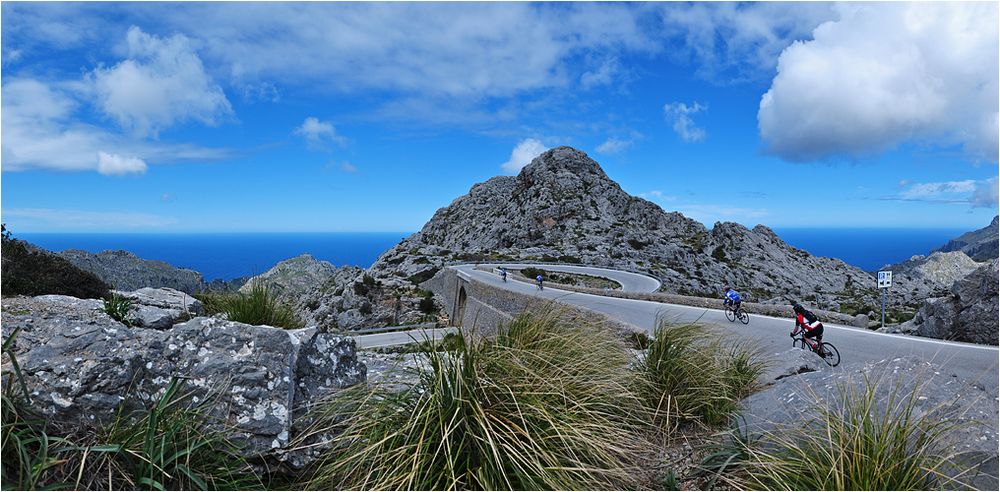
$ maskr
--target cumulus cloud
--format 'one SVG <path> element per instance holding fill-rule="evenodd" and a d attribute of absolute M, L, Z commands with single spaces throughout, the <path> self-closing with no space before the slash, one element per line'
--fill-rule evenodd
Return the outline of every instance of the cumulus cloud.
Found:
<path fill-rule="evenodd" d="M 664 106 L 664 112 L 666 117 L 673 122 L 672 127 L 675 133 L 687 142 L 698 142 L 703 141 L 706 137 L 706 133 L 703 129 L 696 126 L 692 118 L 693 115 L 708 109 L 707 107 L 695 102 L 690 106 L 685 103 L 679 102 L 669 103 Z"/>
<path fill-rule="evenodd" d="M 98 171 L 100 167 L 100 153 L 132 156 L 146 162 L 172 162 L 188 160 L 217 160 L 230 154 L 226 149 L 215 149 L 186 144 L 175 144 L 137 140 L 81 121 L 77 114 L 81 105 L 80 96 L 73 84 L 50 83 L 30 78 L 4 78 L 2 88 L 2 155 L 3 171 L 19 171 L 33 169 L 45 169 L 65 171 Z"/>
<path fill-rule="evenodd" d="M 100 174 L 109 175 L 140 174 L 146 173 L 147 165 L 142 159 L 135 157 L 129 157 L 112 154 L 107 153 L 103 151 L 98 151 L 98 163 L 97 170 Z"/>
<path fill-rule="evenodd" d="M 920 145 L 962 146 L 970 159 L 996 161 L 998 149 L 998 13 L 996 3 L 909 3 L 847 4 L 835 6 L 839 18 L 816 27 L 811 41 L 794 43 L 782 52 L 771 87 L 761 99 L 758 116 L 760 134 L 770 152 L 791 161 L 804 162 L 836 156 L 864 156 L 887 150 L 908 142 Z"/>
<path fill-rule="evenodd" d="M 128 57 L 113 67 L 96 69 L 91 73 L 99 108 L 123 127 L 141 135 L 154 135 L 178 122 L 196 120 L 208 125 L 215 125 L 221 118 L 232 114 L 231 106 L 223 91 L 205 70 L 201 60 L 187 37 L 177 34 L 169 38 L 161 38 L 147 34 L 134 25 L 127 32 L 126 41 Z"/>
<path fill-rule="evenodd" d="M 301 125 L 295 129 L 295 133 L 306 139 L 308 145 L 312 148 L 323 148 L 329 143 L 344 144 L 346 140 L 342 136 L 338 135 L 336 129 L 330 122 L 322 121 L 315 117 L 307 117 Z"/>
<path fill-rule="evenodd" d="M 523 140 L 514 147 L 509 160 L 501 165 L 503 170 L 510 173 L 517 173 L 533 160 L 536 157 L 547 150 L 547 147 L 542 144 L 539 140 L 531 138 Z"/>
<path fill-rule="evenodd" d="M 600 65 L 592 70 L 584 72 L 580 78 L 580 84 L 585 89 L 611 84 L 615 74 L 619 69 L 617 58 L 609 57 L 602 61 Z"/>

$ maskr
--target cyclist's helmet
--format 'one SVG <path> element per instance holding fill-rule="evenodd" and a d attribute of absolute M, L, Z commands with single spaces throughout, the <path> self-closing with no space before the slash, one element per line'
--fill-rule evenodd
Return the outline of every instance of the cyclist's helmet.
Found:
<path fill-rule="evenodd" d="M 727 292 L 731 290 L 731 286 L 727 285 L 724 288 L 724 292 Z"/>
<path fill-rule="evenodd" d="M 801 314 L 804 312 L 804 308 L 798 303 L 794 301 L 793 302 L 792 304 L 793 310 L 796 314 Z"/>

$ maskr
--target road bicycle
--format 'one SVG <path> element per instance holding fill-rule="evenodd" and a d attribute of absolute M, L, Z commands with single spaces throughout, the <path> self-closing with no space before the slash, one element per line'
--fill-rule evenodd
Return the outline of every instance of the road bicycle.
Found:
<path fill-rule="evenodd" d="M 730 305 L 726 303 L 725 310 L 727 319 L 731 322 L 734 322 L 738 319 L 745 325 L 749 323 L 749 315 L 743 310 L 741 306 L 735 309 Z"/>
<path fill-rule="evenodd" d="M 543 290 L 543 285 L 542 281 L 536 281 L 536 285 L 538 289 L 539 290 Z"/>
<path fill-rule="evenodd" d="M 841 359 L 838 349 L 832 344 L 828 342 L 824 342 L 817 344 L 815 349 L 805 338 L 803 331 L 793 337 L 792 345 L 795 347 L 797 343 L 803 349 L 808 349 L 819 355 L 830 367 L 835 367 L 839 364 Z M 820 353 L 818 349 L 822 346 L 822 353 Z"/>

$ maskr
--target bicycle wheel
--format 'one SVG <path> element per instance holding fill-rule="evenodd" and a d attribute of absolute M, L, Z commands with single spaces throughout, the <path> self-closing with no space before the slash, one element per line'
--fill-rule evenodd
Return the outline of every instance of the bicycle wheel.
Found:
<path fill-rule="evenodd" d="M 823 350 L 823 358 L 826 363 L 832 367 L 836 367 L 840 362 L 840 356 L 839 352 L 834 345 L 827 342 L 823 342 L 821 346 Z"/>
<path fill-rule="evenodd" d="M 726 305 L 725 312 L 727 318 L 730 322 L 734 322 L 736 319 L 736 314 L 732 309 L 731 307 L 727 306 Z"/>
<path fill-rule="evenodd" d="M 749 316 L 744 310 L 740 309 L 737 313 L 738 316 L 741 322 L 746 326 L 749 322 Z"/>

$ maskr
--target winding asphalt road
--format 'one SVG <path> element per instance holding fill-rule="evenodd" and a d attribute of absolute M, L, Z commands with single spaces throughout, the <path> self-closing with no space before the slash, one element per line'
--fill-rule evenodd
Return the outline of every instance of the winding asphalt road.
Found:
<path fill-rule="evenodd" d="M 647 301 L 613 298 L 549 288 L 540 291 L 531 283 L 516 281 L 503 282 L 497 274 L 476 269 L 472 264 L 448 267 L 458 270 L 461 275 L 502 288 L 592 310 L 649 332 L 653 330 L 659 320 L 682 323 L 695 321 L 720 327 L 735 335 L 752 339 L 769 355 L 786 351 L 792 347 L 789 333 L 794 327 L 793 317 L 779 318 L 752 314 L 749 325 L 731 323 L 725 317 L 724 311 Z M 832 343 L 839 349 L 843 363 L 858 361 L 874 361 L 912 355 L 941 364 L 945 370 L 960 377 L 978 381 L 995 397 L 998 386 L 998 347 L 880 333 L 854 327 L 824 323 L 825 331 L 824 340 Z M 621 282 L 625 279 L 633 289 L 641 275 L 611 270 L 578 266 L 571 267 L 559 266 L 559 268 L 572 268 L 571 272 L 608 277 Z"/>
<path fill-rule="evenodd" d="M 631 292 L 646 293 L 658 291 L 662 283 L 657 279 L 646 275 L 604 268 L 566 265 L 512 263 L 481 265 L 496 268 L 503 266 L 509 270 L 533 267 L 549 271 L 582 274 L 608 278 L 621 284 L 623 292 Z M 514 274 L 508 277 L 513 278 Z"/>

